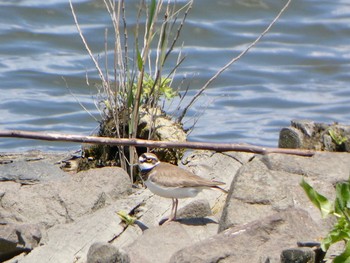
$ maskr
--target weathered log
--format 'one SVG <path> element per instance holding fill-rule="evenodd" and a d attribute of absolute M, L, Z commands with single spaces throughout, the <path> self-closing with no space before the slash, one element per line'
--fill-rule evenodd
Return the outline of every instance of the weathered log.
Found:
<path fill-rule="evenodd" d="M 254 145 L 244 144 L 222 143 L 196 142 L 185 142 L 163 141 L 157 141 L 138 139 L 116 138 L 78 135 L 54 133 L 47 133 L 13 130 L 9 130 L 7 131 L 0 131 L 0 137 L 9 137 L 29 139 L 52 141 L 60 141 L 82 143 L 97 144 L 110 145 L 143 147 L 156 148 L 185 148 L 194 149 L 211 150 L 219 152 L 233 151 L 248 152 L 260 154 L 276 153 L 289 154 L 304 156 L 313 156 L 315 151 L 296 149 L 288 149 L 264 147 Z"/>

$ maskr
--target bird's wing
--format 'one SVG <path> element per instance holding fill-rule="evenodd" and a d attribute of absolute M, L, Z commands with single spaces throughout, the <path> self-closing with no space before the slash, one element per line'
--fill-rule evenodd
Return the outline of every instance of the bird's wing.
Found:
<path fill-rule="evenodd" d="M 205 179 L 177 166 L 167 163 L 161 163 L 157 166 L 150 172 L 149 177 L 150 180 L 156 183 L 166 187 L 210 187 L 219 188 L 218 185 L 224 185 L 225 183 L 217 181 L 213 181 Z"/>

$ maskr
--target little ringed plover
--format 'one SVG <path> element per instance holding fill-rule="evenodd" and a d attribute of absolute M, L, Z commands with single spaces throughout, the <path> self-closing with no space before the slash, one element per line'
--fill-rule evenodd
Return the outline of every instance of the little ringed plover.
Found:
<path fill-rule="evenodd" d="M 168 163 L 160 162 L 156 155 L 152 153 L 143 153 L 139 158 L 139 167 L 143 178 L 148 189 L 155 194 L 167 198 L 172 198 L 172 206 L 171 215 L 167 221 L 172 221 L 176 219 L 176 216 L 178 204 L 178 199 L 181 198 L 195 197 L 198 193 L 204 189 L 217 189 L 227 193 L 227 191 L 218 186 L 226 184 L 218 181 L 213 181 L 205 179 L 177 166 Z"/>

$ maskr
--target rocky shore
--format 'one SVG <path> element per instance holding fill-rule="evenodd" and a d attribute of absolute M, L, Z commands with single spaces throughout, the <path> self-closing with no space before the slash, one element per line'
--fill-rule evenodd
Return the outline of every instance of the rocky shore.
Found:
<path fill-rule="evenodd" d="M 308 199 L 299 184 L 303 177 L 321 193 L 333 199 L 335 193 L 334 185 L 338 182 L 348 180 L 350 172 L 350 154 L 343 153 L 318 152 L 312 157 L 276 154 L 258 155 L 236 152 L 218 153 L 196 150 L 183 159 L 183 167 L 205 178 L 226 182 L 227 195 L 219 191 L 205 190 L 195 198 L 180 200 L 179 220 L 162 225 L 158 224 L 170 214 L 171 200 L 152 195 L 148 189 L 133 187 L 128 176 L 122 169 L 115 167 L 100 168 L 76 173 L 63 172 L 60 168 L 63 160 L 70 158 L 69 154 L 30 152 L 19 154 L 0 154 L 0 262 L 22 263 L 35 262 L 86 262 L 90 263 L 107 262 L 240 262 L 295 262 L 289 260 L 297 254 L 302 254 L 306 261 L 299 262 L 318 262 L 319 250 L 318 246 L 300 248 L 300 244 L 317 244 L 334 223 L 331 219 L 322 219 L 319 212 Z M 137 221 L 128 225 L 118 214 L 122 211 L 134 217 Z M 325 257 L 329 259 L 342 248 L 332 246 Z"/>

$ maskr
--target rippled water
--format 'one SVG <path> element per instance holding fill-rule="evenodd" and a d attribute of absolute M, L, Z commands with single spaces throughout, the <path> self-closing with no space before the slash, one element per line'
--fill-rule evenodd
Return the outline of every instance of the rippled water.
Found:
<path fill-rule="evenodd" d="M 300 1 L 294 0 L 288 10 L 261 42 L 213 83 L 201 98 L 191 109 L 184 124 L 189 128 L 199 114 L 199 119 L 188 140 L 238 143 L 243 142 L 267 146 L 276 146 L 280 129 L 296 118 L 309 119 L 320 122 L 333 122 L 350 123 L 350 71 L 350 4 L 349 0 L 319 1 L 312 0 Z M 0 129 L 14 129 L 81 134 L 89 135 L 98 127 L 98 123 L 83 110 L 72 93 L 94 116 L 99 117 L 94 104 L 95 89 L 93 83 L 98 81 L 93 65 L 80 40 L 67 1 L 59 0 L 25 0 L 9 1 L 0 0 Z M 196 0 L 182 33 L 186 60 L 178 72 L 178 81 L 185 75 L 190 84 L 189 95 L 193 95 L 216 71 L 247 47 L 266 27 L 282 7 L 285 1 L 265 0 Z M 102 1 L 73 1 L 81 25 L 94 54 L 103 56 L 105 28 L 111 26 Z M 79 144 L 51 143 L 39 141 L 0 138 L 0 151 L 11 151 L 32 149 L 53 150 L 66 150 L 79 149 Z M 89 72 L 90 87 L 86 83 L 86 72 Z M 136 17 L 131 9 L 129 22 Z M 129 1 L 130 6 L 136 6 L 137 0 Z"/>

